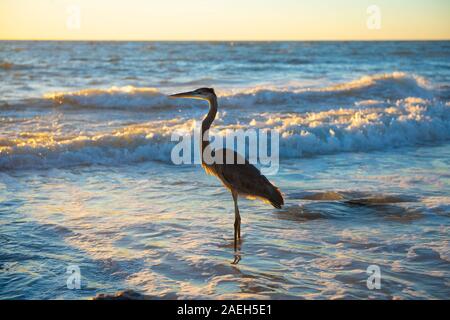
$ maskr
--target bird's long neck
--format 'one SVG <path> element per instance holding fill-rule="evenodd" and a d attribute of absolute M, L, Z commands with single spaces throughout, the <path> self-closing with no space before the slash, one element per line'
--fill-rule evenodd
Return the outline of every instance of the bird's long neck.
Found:
<path fill-rule="evenodd" d="M 210 129 L 211 125 L 215 118 L 216 117 L 218 105 L 216 96 L 214 96 L 214 97 L 208 100 L 209 104 L 209 111 L 202 123 L 201 138 L 201 153 L 202 163 L 203 161 L 203 153 L 206 147 L 210 144 L 208 130 Z"/>

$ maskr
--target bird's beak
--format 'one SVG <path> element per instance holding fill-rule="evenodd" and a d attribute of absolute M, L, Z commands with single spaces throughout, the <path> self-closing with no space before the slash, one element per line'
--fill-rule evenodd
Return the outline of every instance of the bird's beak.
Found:
<path fill-rule="evenodd" d="M 189 91 L 191 92 L 186 92 L 170 95 L 168 96 L 171 98 L 187 98 L 196 99 L 200 98 L 200 95 L 194 91 Z"/>

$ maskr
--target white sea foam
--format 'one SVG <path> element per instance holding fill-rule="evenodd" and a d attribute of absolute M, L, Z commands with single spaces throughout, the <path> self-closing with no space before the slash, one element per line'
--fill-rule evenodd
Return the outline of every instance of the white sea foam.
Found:
<path fill-rule="evenodd" d="M 215 131 L 225 136 L 228 129 L 246 128 L 277 129 L 280 134 L 280 159 L 343 152 L 379 150 L 398 147 L 418 145 L 425 143 L 445 141 L 450 139 L 450 104 L 426 96 L 430 95 L 425 80 L 403 74 L 395 74 L 368 77 L 349 83 L 315 90 L 315 94 L 368 89 L 378 91 L 386 85 L 383 81 L 399 81 L 408 88 L 401 87 L 405 96 L 409 90 L 412 95 L 381 102 L 365 96 L 360 103 L 347 103 L 345 107 L 321 109 L 309 112 L 296 111 L 287 113 L 276 111 L 278 105 L 295 101 L 297 95 L 309 94 L 313 90 L 285 91 L 271 91 L 256 89 L 251 93 L 221 93 L 220 95 L 225 104 L 240 101 L 248 108 L 259 101 L 273 105 L 273 112 L 255 113 L 255 117 L 245 122 L 226 114 L 216 121 Z M 109 165 L 152 160 L 170 162 L 170 153 L 175 143 L 170 141 L 171 134 L 176 130 L 190 134 L 194 125 L 191 113 L 177 118 L 166 120 L 156 120 L 107 130 L 108 126 L 92 134 L 46 129 L 42 131 L 33 127 L 34 121 L 30 122 L 29 127 L 20 129 L 20 135 L 0 137 L 0 168 L 8 169 L 32 167 L 53 167 L 96 164 L 105 164 Z M 169 100 L 156 89 L 127 87 L 104 90 L 87 90 L 75 92 L 50 94 L 45 97 L 62 104 L 70 103 L 75 106 L 114 107 L 163 106 Z M 421 90 L 427 94 L 413 95 Z M 401 91 L 399 87 L 394 91 Z"/>
<path fill-rule="evenodd" d="M 295 158 L 305 156 L 343 152 L 380 150 L 388 148 L 418 145 L 431 142 L 450 140 L 450 105 L 415 97 L 409 97 L 394 102 L 387 107 L 370 107 L 361 109 L 352 107 L 305 113 L 264 113 L 246 123 L 234 123 L 224 124 L 221 119 L 214 132 L 226 135 L 229 129 L 238 127 L 269 128 L 278 130 L 280 134 L 280 158 Z M 130 163 L 151 160 L 170 162 L 170 153 L 175 143 L 170 141 L 171 134 L 176 131 L 190 134 L 196 122 L 191 119 L 175 118 L 170 120 L 160 120 L 126 126 L 119 130 L 102 132 L 91 135 L 66 135 L 48 130 L 44 133 L 29 134 L 22 132 L 19 138 L 11 139 L 2 139 L 0 149 L 0 168 L 46 167 L 94 164 L 109 164 Z"/>
<path fill-rule="evenodd" d="M 58 105 L 70 105 L 78 107 L 107 108 L 144 108 L 149 106 L 154 107 L 163 106 L 167 104 L 168 98 L 164 95 L 154 88 L 139 88 L 131 86 L 127 86 L 125 87 L 112 87 L 108 89 L 89 89 L 71 92 L 56 92 L 45 94 L 44 99 L 52 101 Z"/>
<path fill-rule="evenodd" d="M 369 76 L 364 76 L 357 80 L 328 86 L 315 88 L 293 87 L 284 88 L 270 87 L 260 87 L 250 88 L 245 90 L 224 92 L 222 96 L 226 104 L 247 106 L 287 104 L 309 103 L 320 102 L 339 102 L 338 101 L 350 102 L 352 98 L 356 102 L 360 101 L 361 105 L 366 104 L 368 100 L 372 103 L 405 98 L 411 96 L 425 98 L 432 98 L 431 87 L 426 80 L 422 77 L 399 72 Z"/>
<path fill-rule="evenodd" d="M 381 150 L 385 148 L 407 146 L 450 139 L 450 108 L 442 104 L 425 101 L 418 103 L 413 99 L 403 99 L 397 101 L 394 105 L 387 108 L 349 109 L 340 109 L 314 113 L 274 117 L 273 115 L 268 116 L 266 123 L 271 125 L 282 133 L 281 145 L 282 155 L 286 157 L 296 157 L 307 155 L 323 154 L 346 151 L 358 151 Z"/>
<path fill-rule="evenodd" d="M 370 105 L 387 100 L 396 100 L 412 96 L 427 99 L 432 98 L 431 88 L 424 78 L 417 76 L 399 72 L 394 73 L 366 76 L 354 81 L 316 88 L 302 87 L 285 87 L 259 86 L 246 89 L 232 90 L 217 90 L 222 108 L 230 107 L 253 108 L 260 106 L 273 106 L 274 108 L 285 105 L 296 105 L 308 103 L 334 103 L 341 102 L 356 103 L 360 106 Z M 51 102 L 50 106 L 59 105 L 67 105 L 76 107 L 97 108 L 121 108 L 129 110 L 138 109 L 169 109 L 192 104 L 184 100 L 170 99 L 156 88 L 142 88 L 130 86 L 124 87 L 113 87 L 106 89 L 88 89 L 71 92 L 54 92 L 43 95 L 44 101 Z"/>

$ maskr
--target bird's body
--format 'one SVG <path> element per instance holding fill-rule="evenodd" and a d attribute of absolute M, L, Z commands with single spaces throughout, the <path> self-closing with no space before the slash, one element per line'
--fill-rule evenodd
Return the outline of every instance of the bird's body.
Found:
<path fill-rule="evenodd" d="M 216 116 L 218 107 L 217 98 L 212 88 L 201 88 L 194 91 L 172 95 L 171 97 L 178 98 L 188 98 L 205 100 L 209 102 L 210 109 L 202 123 L 201 142 L 201 152 L 202 166 L 208 174 L 216 176 L 231 193 L 235 204 L 234 245 L 236 250 L 238 238 L 240 241 L 240 222 L 241 220 L 237 201 L 239 196 L 254 199 L 260 199 L 272 205 L 276 208 L 280 208 L 285 203 L 282 195 L 278 188 L 271 183 L 256 167 L 251 164 L 243 157 L 233 150 L 227 149 L 222 149 L 210 150 L 210 144 L 208 136 L 208 131 Z M 206 161 L 209 154 L 216 161 Z"/>
<path fill-rule="evenodd" d="M 265 176 L 261 174 L 259 170 L 240 155 L 234 151 L 229 149 L 219 149 L 215 151 L 215 158 L 224 159 L 219 163 L 214 163 L 210 165 L 203 163 L 202 165 L 206 172 L 217 177 L 230 192 L 234 192 L 239 195 L 251 199 L 259 199 L 271 204 L 276 208 L 280 209 L 283 204 L 283 198 L 278 188 L 273 185 Z M 230 153 L 234 160 L 235 159 L 233 163 L 225 163 L 227 156 L 230 158 Z"/>

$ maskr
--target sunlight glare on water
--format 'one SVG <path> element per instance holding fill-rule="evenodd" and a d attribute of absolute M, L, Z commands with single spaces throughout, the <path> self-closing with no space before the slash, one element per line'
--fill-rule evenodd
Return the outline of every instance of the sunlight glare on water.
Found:
<path fill-rule="evenodd" d="M 0 42 L 0 229 L 0 299 L 87 298 L 129 290 L 141 298 L 288 298 L 293 299 L 386 298 L 391 299 L 448 298 L 450 293 L 449 243 L 450 185 L 449 42 L 320 43 L 192 43 Z M 175 143 L 169 140 L 175 130 L 188 133 L 200 122 L 208 107 L 203 102 L 170 100 L 165 95 L 204 86 L 214 86 L 219 97 L 219 114 L 212 128 L 221 134 L 232 128 L 268 128 L 280 131 L 280 171 L 269 178 L 284 192 L 286 205 L 279 211 L 259 201 L 240 200 L 243 239 L 240 264 L 233 266 L 233 202 L 230 193 L 197 165 L 172 165 L 169 155 Z M 81 290 L 68 290 L 66 285 L 68 265 L 79 265 L 81 274 Z M 381 289 L 369 290 L 366 285 L 368 266 L 377 264 L 381 271 Z"/>

